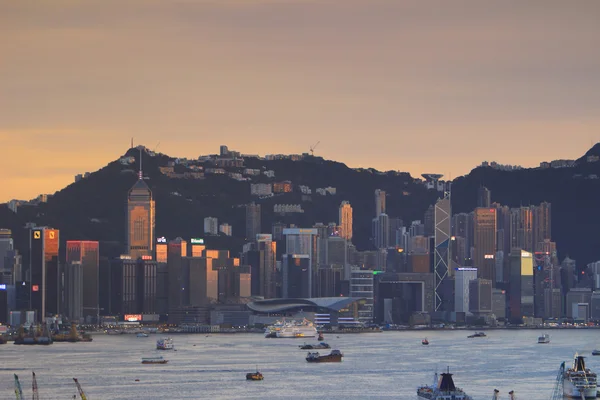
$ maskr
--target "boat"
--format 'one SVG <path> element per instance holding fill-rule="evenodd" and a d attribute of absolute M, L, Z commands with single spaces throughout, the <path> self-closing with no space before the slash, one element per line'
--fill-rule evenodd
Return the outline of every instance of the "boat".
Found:
<path fill-rule="evenodd" d="M 307 319 L 303 319 L 301 322 L 293 321 L 285 323 L 280 329 L 276 331 L 276 338 L 295 338 L 314 337 L 318 336 L 317 331 L 313 323 Z"/>
<path fill-rule="evenodd" d="M 342 362 L 343 354 L 338 350 L 332 350 L 330 354 L 321 356 L 318 352 L 313 353 L 309 352 L 306 358 L 306 362 Z"/>
<path fill-rule="evenodd" d="M 575 355 L 572 367 L 567 369 L 563 374 L 563 394 L 567 397 L 581 399 L 595 399 L 597 395 L 597 375 L 585 366 L 585 357 L 575 354 Z M 564 364 L 560 367 L 564 369 Z"/>
<path fill-rule="evenodd" d="M 158 340 L 156 345 L 158 350 L 173 350 L 174 348 L 173 340 L 170 338 L 162 338 Z"/>
<path fill-rule="evenodd" d="M 262 374 L 258 371 L 254 372 L 248 373 L 246 375 L 246 379 L 249 380 L 258 381 L 262 381 L 264 378 Z"/>
<path fill-rule="evenodd" d="M 146 333 L 142 332 L 139 333 L 138 332 L 136 336 L 139 337 L 146 337 L 150 336 Z"/>
<path fill-rule="evenodd" d="M 422 345 L 429 345 L 429 342 L 427 338 L 426 338 L 422 340 Z"/>
<path fill-rule="evenodd" d="M 600 355 L 600 350 L 596 350 L 598 349 L 592 351 L 592 356 L 596 356 Z"/>
<path fill-rule="evenodd" d="M 452 375 L 449 371 L 449 366 L 447 372 L 441 374 L 441 380 L 438 381 L 438 374 L 434 374 L 434 381 L 432 386 L 427 385 L 417 388 L 417 395 L 419 399 L 436 400 L 473 400 L 471 396 L 467 395 L 461 388 L 457 388 L 453 382 Z"/>
<path fill-rule="evenodd" d="M 157 356 L 159 357 L 154 357 L 142 358 L 141 364 L 164 364 L 168 363 L 168 360 L 166 360 L 161 356 Z"/>
<path fill-rule="evenodd" d="M 330 349 L 330 345 L 324 342 L 320 342 L 320 343 L 315 345 L 307 344 L 306 343 L 303 345 L 299 346 L 301 350 L 306 350 L 325 349 Z"/>
<path fill-rule="evenodd" d="M 483 332 L 477 332 L 473 334 L 468 336 L 468 338 L 469 338 L 486 337 L 487 335 Z"/>
<path fill-rule="evenodd" d="M 45 323 L 42 328 L 41 326 L 35 327 L 31 326 L 29 330 L 29 334 L 25 335 L 23 326 L 21 325 L 18 330 L 17 336 L 14 340 L 13 344 L 18 345 L 49 345 L 53 344 L 53 339 Z"/>
<path fill-rule="evenodd" d="M 538 337 L 538 344 L 545 344 L 550 343 L 550 336 L 547 334 L 543 334 L 542 336 Z"/>
<path fill-rule="evenodd" d="M 269 326 L 267 326 L 264 333 L 265 333 L 265 338 L 275 338 L 277 337 L 276 333 L 284 326 L 285 322 L 285 320 L 283 321 L 277 321 L 273 324 Z"/>
<path fill-rule="evenodd" d="M 318 339 L 316 339 L 320 342 L 322 342 L 324 339 L 323 333 L 322 332 L 318 332 Z"/>

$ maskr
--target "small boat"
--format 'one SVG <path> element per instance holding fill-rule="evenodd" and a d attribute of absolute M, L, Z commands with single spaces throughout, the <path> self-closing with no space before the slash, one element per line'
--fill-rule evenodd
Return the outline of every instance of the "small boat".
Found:
<path fill-rule="evenodd" d="M 331 346 L 324 342 L 322 342 L 316 345 L 306 344 L 299 346 L 301 350 L 305 350 L 324 349 L 329 349 L 330 347 Z"/>
<path fill-rule="evenodd" d="M 332 350 L 330 354 L 321 356 L 318 352 L 313 353 L 309 352 L 306 358 L 306 362 L 342 362 L 343 354 L 338 350 Z"/>
<path fill-rule="evenodd" d="M 250 373 L 248 373 L 246 375 L 246 379 L 249 380 L 258 381 L 262 381 L 264 378 L 262 374 L 258 371 Z"/>
<path fill-rule="evenodd" d="M 598 349 L 592 351 L 592 356 L 600 356 L 600 350 L 596 350 Z"/>
<path fill-rule="evenodd" d="M 422 340 L 422 345 L 429 345 L 429 342 L 427 338 L 426 338 Z"/>
<path fill-rule="evenodd" d="M 316 339 L 320 342 L 322 342 L 324 339 L 324 337 L 322 332 L 319 332 L 318 335 L 318 339 Z"/>
<path fill-rule="evenodd" d="M 156 345 L 158 350 L 173 350 L 174 348 L 174 344 L 172 339 L 170 338 L 162 338 L 157 341 L 157 345 Z"/>
<path fill-rule="evenodd" d="M 538 337 L 538 344 L 545 344 L 550 343 L 550 336 L 547 334 L 543 334 L 542 336 Z"/>
<path fill-rule="evenodd" d="M 142 358 L 141 364 L 164 364 L 168 363 L 168 360 L 166 360 L 161 356 L 157 357 L 154 357 Z"/>
<path fill-rule="evenodd" d="M 468 336 L 468 338 L 469 338 L 486 337 L 487 335 L 483 332 L 477 332 L 473 334 Z"/>
<path fill-rule="evenodd" d="M 138 332 L 136 336 L 139 337 L 146 337 L 150 336 L 146 333 L 142 332 L 139 333 Z"/>

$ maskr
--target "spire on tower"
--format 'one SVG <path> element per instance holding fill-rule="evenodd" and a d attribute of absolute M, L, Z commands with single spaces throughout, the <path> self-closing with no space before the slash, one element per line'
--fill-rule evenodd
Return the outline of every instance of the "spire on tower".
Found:
<path fill-rule="evenodd" d="M 140 146 L 139 151 L 140 152 L 139 159 L 139 170 L 138 177 L 141 181 L 143 179 L 142 164 L 142 149 Z"/>

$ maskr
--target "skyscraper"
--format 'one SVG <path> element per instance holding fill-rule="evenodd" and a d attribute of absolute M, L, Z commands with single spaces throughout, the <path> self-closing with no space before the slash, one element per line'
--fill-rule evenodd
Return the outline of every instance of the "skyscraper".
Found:
<path fill-rule="evenodd" d="M 509 298 L 509 307 L 510 319 L 515 322 L 519 322 L 522 317 L 534 317 L 534 301 L 533 260 L 532 253 L 519 249 L 512 249 L 510 256 L 510 271 Z"/>
<path fill-rule="evenodd" d="M 477 268 L 465 267 L 458 267 L 455 271 L 455 312 L 469 312 L 469 281 L 477 279 Z"/>
<path fill-rule="evenodd" d="M 258 282 L 257 286 L 258 290 L 258 296 L 261 296 L 267 299 L 276 297 L 276 243 L 272 239 L 272 235 L 268 234 L 260 234 L 256 237 L 258 252 L 258 275 L 256 279 Z M 253 281 L 255 278 L 254 274 L 250 274 Z"/>
<path fill-rule="evenodd" d="M 533 212 L 532 207 L 522 207 L 511 209 L 511 248 L 519 248 L 532 253 L 534 249 L 533 228 Z"/>
<path fill-rule="evenodd" d="M 59 314 L 59 272 L 58 268 L 59 240 L 59 231 L 48 227 L 36 227 L 30 229 L 30 265 L 29 267 L 31 279 L 31 309 L 38 311 L 38 320 L 43 321 L 47 313 L 50 314 Z"/>
<path fill-rule="evenodd" d="M 342 201 L 342 202 L 339 208 L 339 218 L 340 234 L 339 236 L 351 242 L 352 237 L 353 233 L 353 211 L 351 206 L 348 201 Z"/>
<path fill-rule="evenodd" d="M 489 208 L 491 205 L 491 192 L 486 187 L 482 186 L 481 185 L 478 189 L 477 196 L 477 207 L 485 208 Z"/>
<path fill-rule="evenodd" d="M 382 213 L 372 220 L 372 234 L 374 244 L 376 248 L 380 249 L 389 248 L 389 218 L 387 214 Z"/>
<path fill-rule="evenodd" d="M 250 241 L 256 240 L 256 236 L 261 233 L 261 208 L 260 204 L 256 204 L 253 202 L 246 205 L 246 239 Z"/>
<path fill-rule="evenodd" d="M 141 168 L 139 178 L 130 190 L 128 196 L 128 254 L 133 259 L 144 257 L 148 259 L 152 259 L 154 252 L 155 228 L 155 203 L 152 197 L 152 193 L 148 186 L 143 180 Z"/>
<path fill-rule="evenodd" d="M 380 189 L 376 189 L 375 192 L 375 209 L 376 211 L 375 216 L 377 217 L 381 214 L 386 212 L 386 192 Z"/>
<path fill-rule="evenodd" d="M 474 267 L 478 268 L 478 278 L 487 279 L 495 282 L 496 275 L 495 270 L 496 238 L 496 209 L 492 208 L 476 208 L 474 212 Z"/>
<path fill-rule="evenodd" d="M 547 202 L 543 202 L 538 206 L 534 207 L 533 214 L 533 244 L 536 248 L 540 242 L 551 239 L 551 204 Z"/>
<path fill-rule="evenodd" d="M 316 286 L 316 277 L 318 270 L 318 255 L 319 251 L 318 240 L 318 234 L 317 229 L 309 229 L 287 228 L 282 232 L 286 238 L 286 253 L 290 256 L 304 255 L 308 257 L 307 263 L 308 269 L 306 275 L 302 275 L 304 279 L 308 278 L 308 282 L 303 282 L 301 286 L 308 288 L 308 296 L 304 297 L 313 297 L 316 292 L 314 285 Z"/>
<path fill-rule="evenodd" d="M 81 267 L 74 267 L 72 271 L 74 279 L 70 280 L 73 285 L 71 287 L 77 294 L 79 290 L 83 294 L 82 301 L 83 312 L 81 316 L 85 317 L 88 316 L 96 318 L 98 314 L 99 300 L 99 242 L 95 241 L 66 241 L 66 261 L 67 265 L 75 265 L 76 262 Z M 78 289 L 76 285 L 79 281 L 81 279 L 82 287 Z M 80 279 L 79 274 L 82 274 Z M 77 315 L 78 313 L 72 314 Z"/>
<path fill-rule="evenodd" d="M 447 299 L 443 299 L 442 292 L 443 281 L 451 275 L 450 265 L 451 259 L 450 248 L 451 228 L 451 210 L 450 193 L 446 192 L 443 198 L 437 201 L 434 208 L 434 241 L 435 245 L 434 256 L 434 283 L 435 293 L 434 306 L 436 311 L 440 310 L 442 306 Z"/>

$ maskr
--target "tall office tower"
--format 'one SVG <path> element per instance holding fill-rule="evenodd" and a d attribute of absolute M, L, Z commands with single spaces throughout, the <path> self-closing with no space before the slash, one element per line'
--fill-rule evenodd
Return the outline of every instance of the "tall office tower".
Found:
<path fill-rule="evenodd" d="M 187 242 L 179 237 L 168 242 L 167 253 L 168 283 L 168 298 L 169 310 L 175 311 L 180 307 L 189 304 L 189 271 L 185 271 L 182 259 L 187 256 Z"/>
<path fill-rule="evenodd" d="M 496 265 L 501 267 L 497 272 L 496 282 L 508 282 L 508 272 L 509 270 L 508 265 L 509 255 L 511 251 L 511 209 L 507 206 L 502 206 L 496 202 L 491 205 L 496 207 L 497 220 L 496 218 L 497 226 L 497 254 L 501 254 L 504 256 L 500 265 L 497 259 Z"/>
<path fill-rule="evenodd" d="M 398 246 L 401 242 L 400 237 L 401 239 L 402 233 L 403 223 L 402 219 L 398 218 L 389 218 L 389 237 L 388 242 L 390 247 L 394 247 Z M 405 247 L 400 246 L 401 248 Z"/>
<path fill-rule="evenodd" d="M 155 228 L 155 203 L 153 199 L 151 190 L 145 182 L 143 178 L 141 167 L 141 160 L 142 154 L 140 149 L 140 165 L 139 178 L 130 190 L 128 194 L 128 254 L 133 260 L 143 257 L 152 258 L 154 254 Z"/>
<path fill-rule="evenodd" d="M 533 257 L 532 253 L 519 249 L 513 249 L 510 254 L 510 282 L 508 294 L 509 300 L 509 309 L 510 319 L 517 322 L 523 317 L 534 317 L 534 293 L 533 270 Z"/>
<path fill-rule="evenodd" d="M 478 278 L 469 282 L 469 311 L 476 315 L 481 314 L 490 314 L 492 311 L 492 280 Z"/>
<path fill-rule="evenodd" d="M 519 248 L 533 253 L 534 244 L 533 239 L 533 213 L 531 207 L 522 207 L 511 209 L 511 248 Z"/>
<path fill-rule="evenodd" d="M 67 265 L 74 265 L 78 262 L 81 269 L 82 288 L 80 288 L 82 295 L 82 317 L 90 317 L 95 320 L 99 313 L 99 242 L 95 241 L 66 241 L 66 261 Z M 73 282 L 77 283 L 77 267 L 74 267 L 73 273 L 75 274 Z M 77 291 L 77 287 L 73 289 Z"/>
<path fill-rule="evenodd" d="M 214 235 L 218 235 L 218 218 L 214 217 L 205 217 L 204 220 L 204 233 L 207 234 Z"/>
<path fill-rule="evenodd" d="M 428 237 L 433 236 L 434 236 L 435 232 L 435 207 L 434 205 L 430 205 L 426 211 L 424 215 L 423 221 L 424 223 L 424 235 Z"/>
<path fill-rule="evenodd" d="M 83 268 L 80 261 L 73 261 L 67 263 L 64 268 L 64 287 L 65 291 L 64 296 L 65 298 L 63 310 L 61 312 L 67 316 L 72 322 L 82 322 L 84 310 L 83 303 L 84 292 L 83 289 L 84 284 L 83 273 Z"/>
<path fill-rule="evenodd" d="M 251 272 L 251 277 L 252 281 L 257 281 L 258 295 L 263 297 L 266 299 L 276 297 L 276 244 L 273 240 L 271 234 L 258 234 L 256 238 L 258 254 L 258 275 L 255 280 L 254 271 Z"/>
<path fill-rule="evenodd" d="M 127 256 L 121 256 L 121 258 L 112 260 L 109 270 L 108 294 L 109 292 L 108 309 L 103 311 L 109 315 L 136 314 L 156 314 L 157 288 L 157 262 L 153 260 L 141 258 L 133 259 Z"/>
<path fill-rule="evenodd" d="M 167 242 L 166 244 L 167 239 L 163 237 L 159 238 L 157 238 L 157 242 L 155 246 L 155 254 L 156 252 L 155 260 L 159 263 L 166 263 L 167 261 Z"/>
<path fill-rule="evenodd" d="M 31 279 L 31 295 L 30 300 L 32 309 L 38 312 L 38 321 L 43 321 L 47 314 L 55 315 L 59 313 L 59 267 L 58 259 L 59 249 L 59 230 L 46 227 L 36 227 L 30 229 L 29 268 Z"/>
<path fill-rule="evenodd" d="M 256 240 L 257 235 L 261 233 L 261 205 L 253 202 L 246 205 L 246 239 L 250 241 Z"/>
<path fill-rule="evenodd" d="M 378 249 L 385 249 L 389 247 L 389 218 L 387 214 L 382 213 L 372 220 L 372 234 L 374 246 Z"/>
<path fill-rule="evenodd" d="M 308 297 L 314 297 L 313 293 L 316 293 L 314 286 L 316 286 L 316 276 L 318 272 L 318 258 L 319 250 L 317 229 L 285 228 L 283 233 L 286 238 L 286 253 L 289 255 L 304 255 L 308 256 L 308 270 L 306 274 L 302 274 L 302 277 L 307 277 L 309 282 L 306 282 L 308 290 Z M 304 287 L 304 283 L 302 283 L 302 287 Z"/>
<path fill-rule="evenodd" d="M 342 202 L 339 208 L 339 218 L 340 234 L 339 236 L 351 242 L 353 233 L 353 211 L 351 206 L 348 201 L 342 201 Z"/>
<path fill-rule="evenodd" d="M 464 246 L 465 248 L 465 257 L 470 259 L 472 257 L 471 253 L 471 249 L 473 245 L 473 213 L 459 213 L 452 216 L 453 221 L 452 224 L 452 236 L 460 237 L 464 238 L 465 242 Z"/>
<path fill-rule="evenodd" d="M 200 238 L 192 238 L 190 239 L 191 249 L 191 256 L 194 257 L 202 257 L 203 253 L 206 248 L 204 241 L 204 239 Z"/>
<path fill-rule="evenodd" d="M 469 281 L 477 279 L 477 268 L 467 267 L 458 267 L 455 271 L 455 312 L 469 312 Z"/>
<path fill-rule="evenodd" d="M 451 248 L 450 244 L 451 232 L 451 209 L 450 192 L 445 192 L 443 197 L 436 202 L 434 209 L 434 221 L 435 225 L 434 232 L 434 241 L 435 245 L 434 254 L 434 288 L 435 292 L 434 307 L 434 311 L 441 311 L 444 303 L 448 303 L 448 299 L 443 299 L 443 281 L 449 277 L 452 273 L 450 269 L 451 257 Z M 448 312 L 453 310 L 444 310 Z"/>
<path fill-rule="evenodd" d="M 551 240 L 551 204 L 547 202 L 541 202 L 540 205 L 533 207 L 533 241 L 535 247 L 537 244 L 546 240 Z"/>
<path fill-rule="evenodd" d="M 0 271 L 5 269 L 5 262 L 4 258 L 7 256 L 9 251 L 14 250 L 14 245 L 12 237 L 12 232 L 8 229 L 0 229 Z"/>
<path fill-rule="evenodd" d="M 491 192 L 486 187 L 482 186 L 481 185 L 478 189 L 477 196 L 477 207 L 486 208 L 490 208 L 491 204 Z"/>
<path fill-rule="evenodd" d="M 281 222 L 276 222 L 272 224 L 271 232 L 273 237 L 273 241 L 283 240 L 283 231 L 287 226 L 287 225 Z"/>
<path fill-rule="evenodd" d="M 376 217 L 383 213 L 386 213 L 386 192 L 380 189 L 376 189 L 375 192 L 375 211 L 376 211 L 375 215 Z"/>
<path fill-rule="evenodd" d="M 474 247 L 473 266 L 478 268 L 478 276 L 483 279 L 487 279 L 495 282 L 496 275 L 495 270 L 496 238 L 496 209 L 492 208 L 476 208 L 474 212 Z"/>

